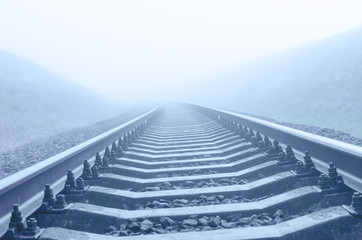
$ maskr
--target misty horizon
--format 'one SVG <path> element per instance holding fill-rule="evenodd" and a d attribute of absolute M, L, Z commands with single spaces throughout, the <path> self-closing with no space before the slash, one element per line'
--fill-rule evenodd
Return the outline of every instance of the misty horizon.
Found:
<path fill-rule="evenodd" d="M 144 2 L 140 5 L 128 2 L 109 1 L 100 8 L 97 1 L 88 1 L 85 9 L 82 1 L 70 3 L 66 1 L 50 3 L 43 1 L 36 1 L 19 5 L 11 1 L 3 1 L 0 10 L 0 22 L 13 24 L 0 24 L 0 49 L 24 58 L 58 75 L 67 80 L 118 102 L 129 100 L 136 101 L 158 101 L 162 100 L 195 101 L 207 85 L 220 84 L 220 82 L 211 82 L 207 78 L 214 75 L 226 75 L 238 68 L 272 55 L 277 55 L 330 37 L 360 27 L 362 22 L 358 9 L 359 4 L 355 0 L 345 4 L 335 1 L 327 1 L 296 3 L 278 0 L 279 1 L 230 1 L 227 5 L 217 1 L 198 1 L 178 3 L 163 1 Z M 122 90 L 122 95 L 118 94 L 116 86 Z"/>
<path fill-rule="evenodd" d="M 351 1 L 347 4 L 331 1 L 293 3 L 281 0 L 273 1 L 230 1 L 227 5 L 217 1 L 202 1 L 175 3 L 164 1 L 143 2 L 141 6 L 128 2 L 109 1 L 101 7 L 94 1 L 88 1 L 85 9 L 82 1 L 71 3 L 66 1 L 50 3 L 40 0 L 21 5 L 8 1 L 1 2 L 0 9 L 0 84 L 1 109 L 3 131 L 7 132 L 32 113 L 37 120 L 22 127 L 35 132 L 43 121 L 48 122 L 53 118 L 59 125 L 52 126 L 63 130 L 115 116 L 123 109 L 143 103 L 153 104 L 164 101 L 189 102 L 272 118 L 278 121 L 302 124 L 339 130 L 361 138 L 362 132 L 359 122 L 362 116 L 356 110 L 361 106 L 358 100 L 361 71 L 358 64 L 362 58 L 359 43 L 362 39 L 362 17 L 358 10 L 359 2 Z M 66 112 L 69 119 L 62 127 L 57 114 Z M 29 112 L 25 105 L 40 111 Z M 48 112 L 48 120 L 41 115 L 42 111 Z M 343 120 L 345 115 L 349 116 L 348 121 Z M 11 20 L 12 24 L 1 24 Z"/>

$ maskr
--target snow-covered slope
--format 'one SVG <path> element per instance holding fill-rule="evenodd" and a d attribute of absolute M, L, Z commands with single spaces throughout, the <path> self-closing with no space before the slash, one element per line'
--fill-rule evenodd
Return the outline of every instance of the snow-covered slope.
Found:
<path fill-rule="evenodd" d="M 330 38 L 268 57 L 211 77 L 209 82 L 215 82 L 214 87 L 220 84 L 216 89 L 221 89 L 221 93 L 215 95 L 212 105 L 237 111 L 266 116 L 282 121 L 306 124 L 337 129 L 362 137 L 362 39 L 362 27 L 354 30 L 334 36 Z"/>
<path fill-rule="evenodd" d="M 85 89 L 75 85 L 31 62 L 6 52 L 0 51 L 0 152 L 39 138 L 48 137 L 57 133 L 77 127 L 82 126 L 115 116 L 126 110 L 127 106 L 123 106 L 112 102 Z"/>

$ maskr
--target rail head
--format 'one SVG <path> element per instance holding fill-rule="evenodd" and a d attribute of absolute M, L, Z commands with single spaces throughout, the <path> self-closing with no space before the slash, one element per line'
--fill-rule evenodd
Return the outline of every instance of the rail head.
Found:
<path fill-rule="evenodd" d="M 161 106 L 158 106 L 150 111 L 121 125 L 99 135 L 80 144 L 58 154 L 5 178 L 0 180 L 0 236 L 4 234 L 7 230 L 11 214 L 12 204 L 18 204 L 25 218 L 32 213 L 41 205 L 45 184 L 50 184 L 53 189 L 55 194 L 61 191 L 64 186 L 68 169 L 72 169 L 76 178 L 81 175 L 84 160 L 93 158 L 96 152 L 99 152 L 123 135 L 127 133 L 140 124 L 148 120 L 160 111 Z"/>
<path fill-rule="evenodd" d="M 282 143 L 291 145 L 295 151 L 301 153 L 308 151 L 311 155 L 315 163 L 318 170 L 324 173 L 328 173 L 328 166 L 329 162 L 333 162 L 338 169 L 339 174 L 343 177 L 346 185 L 362 193 L 362 147 L 357 146 L 336 140 L 317 135 L 274 123 L 252 117 L 226 110 L 202 106 L 201 105 L 187 104 L 190 106 L 199 111 L 217 116 L 224 117 L 236 122 L 261 133 L 271 138 L 276 139 Z"/>

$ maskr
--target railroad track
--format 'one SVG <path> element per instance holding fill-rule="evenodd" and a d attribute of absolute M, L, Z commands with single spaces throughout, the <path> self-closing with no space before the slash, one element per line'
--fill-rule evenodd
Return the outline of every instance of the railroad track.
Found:
<path fill-rule="evenodd" d="M 1 207 L 1 229 L 4 239 L 35 239 L 52 240 L 75 239 L 129 239 L 281 239 L 362 239 L 362 180 L 362 153 L 361 148 L 320 137 L 227 111 L 186 104 L 161 106 L 128 123 L 26 170 L 0 181 Z"/>

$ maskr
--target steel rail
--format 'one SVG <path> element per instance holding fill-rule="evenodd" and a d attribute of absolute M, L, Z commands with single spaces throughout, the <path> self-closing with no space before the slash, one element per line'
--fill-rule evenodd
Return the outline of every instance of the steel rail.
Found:
<path fill-rule="evenodd" d="M 329 162 L 333 162 L 337 168 L 339 173 L 343 178 L 346 185 L 362 193 L 362 147 L 357 146 L 339 141 L 314 134 L 295 129 L 274 123 L 241 114 L 226 110 L 191 104 L 186 104 L 197 110 L 215 118 L 219 117 L 224 117 L 259 132 L 264 135 L 277 140 L 284 144 L 290 144 L 297 153 L 301 154 L 305 151 L 308 151 L 312 157 L 317 169 L 324 173 L 328 173 L 328 166 Z"/>
<path fill-rule="evenodd" d="M 94 157 L 95 153 L 100 151 L 111 144 L 124 134 L 126 134 L 134 128 L 156 115 L 160 110 L 162 106 L 157 106 L 156 108 L 138 117 L 108 131 L 82 143 L 56 155 L 1 180 L 0 181 L 0 236 L 6 232 L 10 219 L 13 204 L 19 204 L 19 207 L 25 217 L 28 216 L 38 209 L 42 201 L 45 184 L 50 184 L 55 194 L 59 192 L 63 189 L 66 178 L 67 170 L 72 169 L 76 178 L 82 174 L 83 165 L 83 161 L 87 159 L 94 161 Z"/>

